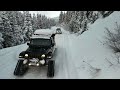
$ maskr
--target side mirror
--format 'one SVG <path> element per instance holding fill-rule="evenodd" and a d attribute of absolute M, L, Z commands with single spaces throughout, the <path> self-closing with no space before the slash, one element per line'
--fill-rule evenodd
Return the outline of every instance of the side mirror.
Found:
<path fill-rule="evenodd" d="M 53 42 L 51 46 L 52 46 L 53 48 L 54 44 Z"/>
<path fill-rule="evenodd" d="M 27 45 L 30 45 L 30 43 L 27 43 Z"/>

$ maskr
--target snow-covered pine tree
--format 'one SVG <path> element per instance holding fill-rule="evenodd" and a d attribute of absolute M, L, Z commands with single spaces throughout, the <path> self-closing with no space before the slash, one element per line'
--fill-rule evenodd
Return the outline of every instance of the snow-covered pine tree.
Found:
<path fill-rule="evenodd" d="M 38 29 L 37 24 L 37 17 L 34 13 L 32 19 L 33 32 L 37 29 Z"/>
<path fill-rule="evenodd" d="M 66 14 L 66 24 L 68 24 L 71 19 L 70 11 L 67 11 Z"/>
<path fill-rule="evenodd" d="M 19 40 L 20 44 L 25 43 L 24 40 L 24 35 L 23 30 L 24 32 L 23 28 L 24 24 L 24 17 L 22 13 L 18 11 L 16 11 L 16 15 L 17 25 L 15 25 L 15 30 L 17 26 L 17 28 L 19 35 L 18 33 L 19 38 L 20 42 Z"/>
<path fill-rule="evenodd" d="M 42 15 L 42 29 L 46 29 L 48 27 L 47 24 L 47 17 L 44 15 Z"/>
<path fill-rule="evenodd" d="M 63 12 L 63 22 L 66 23 L 66 14 L 67 13 Z"/>
<path fill-rule="evenodd" d="M 45 17 L 45 16 L 42 15 L 41 18 L 41 29 L 44 29 L 45 27 L 44 23 L 45 19 L 44 21 Z"/>
<path fill-rule="evenodd" d="M 59 23 L 61 24 L 64 20 L 64 15 L 62 11 L 61 10 L 59 17 Z"/>
<path fill-rule="evenodd" d="M 76 15 L 75 11 L 72 11 L 72 17 L 69 23 L 70 32 L 76 32 L 76 23 L 77 25 L 76 20 Z"/>
<path fill-rule="evenodd" d="M 50 22 L 50 18 L 47 18 L 46 16 L 45 22 L 46 20 L 45 24 L 46 22 L 46 28 L 51 28 L 51 26 L 52 22 Z"/>
<path fill-rule="evenodd" d="M 86 16 L 89 24 L 90 23 L 93 21 L 92 15 L 93 17 L 93 11 L 86 11 Z"/>
<path fill-rule="evenodd" d="M 42 19 L 41 14 L 37 14 L 37 29 L 41 29 L 42 27 Z"/>
<path fill-rule="evenodd" d="M 14 11 L 15 15 L 14 14 L 16 21 L 14 25 L 14 32 L 15 32 L 14 36 L 16 40 L 16 45 L 18 45 L 24 43 L 23 28 L 22 30 L 24 22 L 23 19 L 24 21 L 23 14 L 22 13 L 18 11 Z"/>
<path fill-rule="evenodd" d="M 24 26 L 23 30 L 24 28 L 24 33 L 25 35 L 24 36 L 25 42 L 28 41 L 33 33 L 32 22 L 31 23 L 32 18 L 30 13 L 28 12 L 30 11 L 24 11 Z"/>
<path fill-rule="evenodd" d="M 17 22 L 19 26 L 23 29 L 24 25 L 24 14 L 18 11 Z"/>
<path fill-rule="evenodd" d="M 57 25 L 56 24 L 55 20 L 53 19 L 49 19 L 50 27 L 53 26 Z"/>
<path fill-rule="evenodd" d="M 4 48 L 3 47 L 3 43 L 4 39 L 2 37 L 2 33 L 0 31 L 0 49 Z"/>
<path fill-rule="evenodd" d="M 103 14 L 103 18 L 107 17 L 108 16 L 115 11 L 105 11 L 104 16 Z"/>
<path fill-rule="evenodd" d="M 99 11 L 102 16 L 104 15 L 105 11 Z"/>
<path fill-rule="evenodd" d="M 93 23 L 99 18 L 99 14 L 98 11 L 93 11 L 91 21 L 91 23 Z"/>
<path fill-rule="evenodd" d="M 20 43 L 24 43 L 24 41 L 22 33 L 22 29 L 20 25 L 19 24 L 19 18 L 18 11 L 8 11 L 7 14 L 8 12 L 8 17 L 10 21 L 10 24 L 12 28 L 12 33 L 13 33 L 12 37 L 14 42 L 13 41 L 14 46 L 17 45 L 22 44 Z"/>
<path fill-rule="evenodd" d="M 99 11 L 100 15 L 102 18 L 105 18 L 107 16 L 106 12 L 109 12 L 109 11 Z M 113 13 L 110 11 L 110 13 Z M 109 14 L 108 15 L 109 15 Z"/>
<path fill-rule="evenodd" d="M 2 17 L 3 25 L 3 29 L 2 33 L 3 37 L 4 40 L 3 45 L 4 48 L 14 46 L 13 32 L 12 25 L 11 27 L 10 21 L 8 15 L 9 17 L 9 13 L 7 11 L 3 11 L 2 14 L 1 19 Z"/>
<path fill-rule="evenodd" d="M 3 42 L 4 40 L 2 36 L 3 26 L 3 21 L 1 17 L 1 10 L 0 13 L 0 49 L 4 48 L 3 47 Z"/>
<path fill-rule="evenodd" d="M 50 27 L 55 25 L 55 24 L 54 20 L 50 18 L 48 18 L 46 24 L 47 22 L 47 28 L 52 28 Z"/>
<path fill-rule="evenodd" d="M 17 45 L 16 42 L 17 42 L 15 32 L 14 25 L 18 24 L 17 23 L 15 15 L 15 11 L 7 11 L 8 19 L 9 19 L 12 31 L 11 32 L 12 42 L 13 40 L 12 44 L 13 42 L 13 46 Z"/>

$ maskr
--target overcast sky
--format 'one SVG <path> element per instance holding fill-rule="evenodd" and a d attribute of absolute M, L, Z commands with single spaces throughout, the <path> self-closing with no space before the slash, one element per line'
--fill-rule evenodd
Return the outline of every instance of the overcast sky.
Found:
<path fill-rule="evenodd" d="M 35 14 L 39 13 L 46 16 L 51 18 L 59 16 L 60 12 L 61 11 L 30 11 L 31 14 L 35 13 Z"/>

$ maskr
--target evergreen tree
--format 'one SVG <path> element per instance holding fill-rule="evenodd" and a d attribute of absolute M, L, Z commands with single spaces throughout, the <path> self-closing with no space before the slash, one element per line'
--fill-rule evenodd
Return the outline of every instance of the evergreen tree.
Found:
<path fill-rule="evenodd" d="M 0 49 L 4 48 L 3 47 L 3 43 L 4 39 L 2 37 L 2 33 L 0 31 Z"/>
<path fill-rule="evenodd" d="M 42 27 L 42 19 L 41 14 L 37 14 L 37 29 L 41 29 Z"/>
<path fill-rule="evenodd" d="M 33 33 L 37 28 L 38 30 L 37 26 L 38 28 L 37 23 L 37 17 L 34 13 L 33 15 L 32 22 L 33 27 L 32 25 L 33 29 Z"/>
<path fill-rule="evenodd" d="M 62 11 L 60 12 L 59 21 L 60 25 L 64 20 L 64 15 Z"/>
<path fill-rule="evenodd" d="M 71 19 L 70 11 L 67 11 L 66 14 L 66 24 L 68 24 Z"/>
<path fill-rule="evenodd" d="M 13 32 L 12 27 L 10 21 L 8 17 L 8 12 L 7 11 L 3 11 L 2 15 L 3 25 L 3 31 L 2 32 L 4 40 L 3 45 L 4 48 L 14 46 Z"/>
<path fill-rule="evenodd" d="M 1 11 L 0 14 L 0 49 L 4 48 L 3 47 L 3 42 L 4 40 L 2 36 L 3 26 L 3 22 L 1 16 Z"/>
<path fill-rule="evenodd" d="M 24 34 L 25 41 L 28 41 L 32 35 L 33 33 L 32 24 L 31 20 L 32 22 L 32 18 L 30 13 L 28 12 L 30 11 L 24 11 L 24 29 L 23 27 L 24 31 L 25 36 Z"/>

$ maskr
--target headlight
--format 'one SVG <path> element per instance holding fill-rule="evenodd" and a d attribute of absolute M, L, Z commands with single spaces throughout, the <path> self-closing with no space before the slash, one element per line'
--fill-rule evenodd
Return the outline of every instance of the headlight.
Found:
<path fill-rule="evenodd" d="M 45 54 L 44 53 L 41 57 L 41 58 L 45 58 Z"/>
<path fill-rule="evenodd" d="M 47 56 L 47 58 L 51 59 L 51 56 Z"/>
<path fill-rule="evenodd" d="M 19 56 L 19 58 L 22 58 L 24 56 Z"/>
<path fill-rule="evenodd" d="M 28 54 L 25 54 L 25 57 L 28 57 Z"/>

